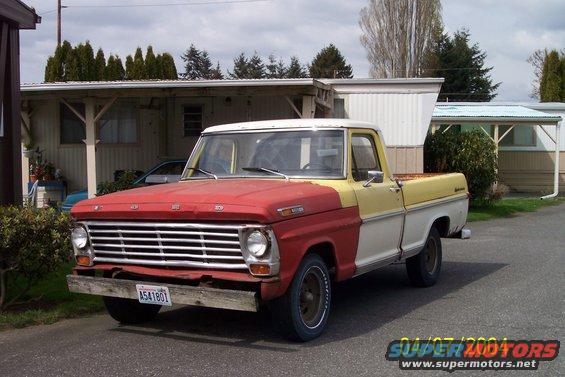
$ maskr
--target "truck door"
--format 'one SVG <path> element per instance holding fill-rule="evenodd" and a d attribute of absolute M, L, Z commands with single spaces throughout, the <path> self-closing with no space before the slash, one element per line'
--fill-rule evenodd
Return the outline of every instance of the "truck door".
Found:
<path fill-rule="evenodd" d="M 399 257 L 400 253 L 399 245 L 402 233 L 404 210 L 401 190 L 395 181 L 391 179 L 391 174 L 388 167 L 384 148 L 377 133 L 372 130 L 361 129 L 357 130 L 350 130 L 350 164 L 349 180 L 355 192 L 362 221 L 360 232 L 358 248 L 355 262 L 357 269 L 356 274 L 360 274 L 390 263 Z M 384 173 L 383 181 L 367 183 L 370 171 L 380 171 Z"/>

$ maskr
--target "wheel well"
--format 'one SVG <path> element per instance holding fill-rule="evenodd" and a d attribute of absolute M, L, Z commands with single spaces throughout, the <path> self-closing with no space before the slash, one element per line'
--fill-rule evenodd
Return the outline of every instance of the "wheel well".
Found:
<path fill-rule="evenodd" d="M 449 217 L 445 216 L 436 219 L 432 225 L 432 227 L 436 227 L 436 228 L 439 232 L 441 237 L 447 237 L 449 230 L 449 225 L 450 221 Z"/>
<path fill-rule="evenodd" d="M 315 254 L 320 256 L 324 261 L 329 271 L 333 272 L 336 266 L 336 262 L 335 257 L 334 248 L 332 244 L 328 242 L 323 242 L 325 243 L 320 243 L 312 246 L 307 250 L 306 255 L 311 254 Z"/>

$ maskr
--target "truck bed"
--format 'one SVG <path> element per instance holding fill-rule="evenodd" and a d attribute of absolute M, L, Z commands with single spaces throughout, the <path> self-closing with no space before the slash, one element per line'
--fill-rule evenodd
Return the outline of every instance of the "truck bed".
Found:
<path fill-rule="evenodd" d="M 464 175 L 460 173 L 449 173 L 445 174 L 439 173 L 417 173 L 413 174 L 403 174 L 395 175 L 396 179 L 403 182 L 404 203 L 406 207 L 431 201 L 451 197 L 462 196 L 466 196 L 468 192 L 467 184 Z"/>

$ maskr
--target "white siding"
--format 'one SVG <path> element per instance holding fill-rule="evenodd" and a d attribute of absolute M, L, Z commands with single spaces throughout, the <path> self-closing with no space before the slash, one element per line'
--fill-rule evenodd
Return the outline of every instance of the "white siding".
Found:
<path fill-rule="evenodd" d="M 351 119 L 370 122 L 379 126 L 383 132 L 384 138 L 388 146 L 423 146 L 437 97 L 437 93 L 427 93 L 354 93 L 343 95 L 346 99 L 346 116 Z"/>

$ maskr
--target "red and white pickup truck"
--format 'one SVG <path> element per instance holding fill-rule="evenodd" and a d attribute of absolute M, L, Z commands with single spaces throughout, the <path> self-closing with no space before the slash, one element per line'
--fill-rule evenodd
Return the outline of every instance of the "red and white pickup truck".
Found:
<path fill-rule="evenodd" d="M 67 281 L 70 291 L 102 295 L 110 316 L 123 323 L 139 323 L 153 319 L 163 305 L 182 304 L 256 312 L 264 304 L 271 307 L 275 320 L 289 337 L 305 342 L 321 334 L 330 313 L 332 282 L 345 280 L 396 262 L 405 261 L 409 278 L 414 285 L 426 287 L 434 284 L 439 277 L 442 259 L 441 237 L 470 235 L 464 227 L 468 209 L 468 188 L 463 174 L 394 177 L 388 166 L 381 131 L 372 124 L 347 120 L 311 119 L 252 122 L 210 127 L 203 132 L 187 164 L 180 182 L 125 191 L 80 202 L 71 211 L 77 225 L 71 234 L 77 265 Z"/>

